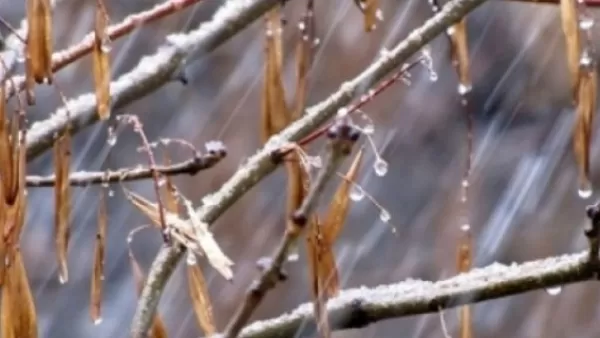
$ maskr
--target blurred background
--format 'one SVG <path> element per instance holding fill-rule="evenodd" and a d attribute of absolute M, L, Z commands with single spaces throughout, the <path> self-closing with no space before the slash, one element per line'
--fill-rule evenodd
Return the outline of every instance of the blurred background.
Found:
<path fill-rule="evenodd" d="M 468 17 L 469 49 L 472 63 L 475 148 L 470 200 L 476 265 L 517 262 L 586 249 L 583 233 L 585 201 L 577 195 L 577 172 L 571 148 L 573 116 L 558 6 L 490 0 Z M 380 210 L 366 199 L 355 203 L 335 251 L 344 287 L 373 286 L 415 278 L 436 280 L 456 274 L 455 257 L 462 221 L 458 216 L 461 178 L 467 153 L 465 116 L 457 96 L 457 78 L 448 58 L 448 40 L 441 35 L 430 46 L 438 80 L 433 82 L 424 66 L 413 69 L 411 86 L 400 83 L 387 90 L 364 109 L 375 123 L 374 141 L 382 157 L 389 162 L 389 172 L 383 178 L 373 174 L 374 153 L 367 143 L 367 155 L 358 181 L 392 216 L 388 225 L 379 220 Z M 74 188 L 69 283 L 59 285 L 53 242 L 53 189 L 30 189 L 27 225 L 22 240 L 22 249 L 37 307 L 41 337 L 126 337 L 136 304 L 136 292 L 127 255 L 126 234 L 149 221 L 127 202 L 119 186 L 113 186 L 110 201 L 102 324 L 95 327 L 89 318 L 89 289 L 100 187 Z M 115 113 L 138 114 L 150 139 L 171 136 L 188 140 L 201 149 L 208 140 L 222 140 L 228 148 L 228 157 L 214 168 L 194 176 L 175 177 L 175 184 L 198 206 L 203 195 L 218 189 L 260 145 L 258 136 L 263 42 L 262 24 L 260 20 L 209 55 L 188 65 L 189 85 L 173 82 Z M 315 1 L 319 44 L 311 77 L 309 105 L 324 99 L 344 81 L 355 76 L 386 48 L 391 48 L 433 14 L 426 0 L 380 1 L 384 19 L 373 33 L 364 33 L 361 14 L 351 0 Z M 217 241 L 235 262 L 235 281 L 229 284 L 201 260 L 208 281 L 218 328 L 223 328 L 241 300 L 250 281 L 256 276 L 255 262 L 259 257 L 271 254 L 284 229 L 285 171 L 281 168 L 246 194 L 213 227 Z M 593 337 L 600 334 L 596 319 L 600 313 L 598 284 L 588 283 L 567 286 L 555 297 L 542 290 L 474 305 L 473 325 L 475 337 Z M 112 44 L 113 79 L 130 70 L 142 56 L 154 52 L 169 33 L 190 30 L 209 18 L 224 1 L 204 0 L 193 7 L 142 28 Z M 111 121 L 97 124 L 76 135 L 73 144 L 73 170 L 99 170 L 147 163 L 146 157 L 136 151 L 141 139 L 127 127 L 118 127 L 115 147 L 106 142 Z M 173 338 L 199 337 L 200 332 L 189 302 L 185 269 L 182 263 L 169 283 L 158 309 Z M 290 278 L 269 294 L 253 318 L 270 318 L 310 300 L 306 261 L 303 250 L 298 262 L 287 266 Z M 75 43 L 93 29 L 95 1 L 58 0 L 54 16 L 55 49 L 61 49 Z M 336 337 L 443 337 L 438 313 L 379 322 L 361 330 L 337 332 Z M 55 82 L 70 99 L 93 89 L 90 56 L 58 72 Z M 290 96 L 294 89 L 294 46 L 298 23 L 305 1 L 295 0 L 285 8 L 286 85 Z M 136 235 L 131 247 L 146 271 L 162 241 L 158 231 L 144 231 Z M 29 110 L 30 122 L 45 118 L 61 104 L 56 87 L 40 86 L 37 90 L 38 104 Z M 142 0 L 128 1 L 106 0 L 113 24 L 130 14 L 151 7 L 160 1 Z M 0 0 L 0 16 L 17 27 L 24 15 L 24 2 Z M 49 174 L 53 172 L 51 153 L 44 154 L 29 165 L 30 174 Z M 600 188 L 599 143 L 595 140 L 592 149 L 592 182 Z M 126 184 L 128 188 L 153 199 L 151 181 Z M 457 335 L 457 310 L 447 310 L 444 315 L 451 335 Z M 169 145 L 172 160 L 185 160 L 190 152 L 175 145 Z M 308 152 L 316 155 L 321 147 L 316 143 Z M 596 19 L 600 12 L 591 10 Z"/>

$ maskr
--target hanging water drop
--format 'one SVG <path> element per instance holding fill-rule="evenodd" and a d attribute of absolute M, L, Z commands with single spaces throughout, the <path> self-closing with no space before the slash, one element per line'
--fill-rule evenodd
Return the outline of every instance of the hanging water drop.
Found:
<path fill-rule="evenodd" d="M 590 186 L 583 186 L 585 187 L 580 187 L 578 190 L 578 194 L 580 198 L 585 199 L 587 199 L 591 197 L 592 195 L 592 190 Z"/>
<path fill-rule="evenodd" d="M 107 144 L 111 147 L 115 145 L 117 141 L 117 136 L 115 131 L 113 127 L 109 127 L 108 130 Z"/>
<path fill-rule="evenodd" d="M 95 319 L 93 323 L 93 324 L 97 326 L 97 325 L 101 324 L 103 319 L 100 317 L 96 319 Z"/>
<path fill-rule="evenodd" d="M 438 79 L 438 75 L 435 71 L 431 70 L 430 71 L 430 77 L 429 77 L 431 82 L 436 82 Z"/>
<path fill-rule="evenodd" d="M 108 37 L 104 37 L 101 41 L 100 48 L 103 53 L 110 53 L 110 52 L 112 48 L 110 39 Z"/>
<path fill-rule="evenodd" d="M 197 264 L 197 259 L 194 253 L 190 252 L 187 254 L 186 261 L 187 265 L 192 266 Z"/>
<path fill-rule="evenodd" d="M 387 223 L 390 221 L 391 217 L 390 213 L 386 210 L 385 209 L 381 209 L 381 211 L 379 217 L 382 222 Z"/>
<path fill-rule="evenodd" d="M 458 85 L 458 91 L 459 95 L 463 96 L 467 94 L 472 91 L 472 86 L 470 85 L 466 85 L 461 83 L 461 84 Z"/>
<path fill-rule="evenodd" d="M 559 295 L 561 293 L 562 289 L 561 285 L 556 287 L 551 287 L 546 289 L 546 291 L 549 295 L 554 296 Z"/>
<path fill-rule="evenodd" d="M 111 197 L 115 196 L 114 195 L 114 190 L 110 189 L 108 192 L 108 196 Z"/>
<path fill-rule="evenodd" d="M 380 157 L 377 157 L 377 159 L 374 164 L 373 166 L 376 175 L 382 177 L 386 175 L 388 171 L 388 163 Z"/>
<path fill-rule="evenodd" d="M 468 223 L 463 223 L 465 224 L 461 225 L 461 231 L 466 232 L 468 232 L 470 229 L 470 224 Z"/>
<path fill-rule="evenodd" d="M 294 248 L 296 249 L 288 253 L 287 260 L 289 262 L 295 262 L 299 260 L 299 253 L 297 248 Z"/>
<path fill-rule="evenodd" d="M 349 196 L 351 200 L 356 202 L 361 200 L 364 198 L 365 194 L 363 189 L 359 186 L 355 184 L 353 184 L 350 191 Z"/>
<path fill-rule="evenodd" d="M 592 28 L 594 24 L 594 20 L 592 18 L 588 17 L 582 17 L 579 23 L 580 28 L 583 30 L 588 30 Z"/>
<path fill-rule="evenodd" d="M 59 274 L 58 279 L 60 284 L 62 285 L 66 283 L 67 282 L 65 278 L 64 278 L 62 274 Z"/>

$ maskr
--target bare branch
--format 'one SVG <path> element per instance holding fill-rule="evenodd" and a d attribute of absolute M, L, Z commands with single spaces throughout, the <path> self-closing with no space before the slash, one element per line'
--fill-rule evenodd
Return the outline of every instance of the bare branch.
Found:
<path fill-rule="evenodd" d="M 155 54 L 142 58 L 135 68 L 110 84 L 111 89 L 112 109 L 116 110 L 136 100 L 153 92 L 173 79 L 185 58 L 193 54 L 202 54 L 209 53 L 246 27 L 281 0 L 248 0 L 246 1 L 228 1 L 218 10 L 210 21 L 201 24 L 199 28 L 188 33 L 173 34 L 167 37 L 168 43 L 158 49 Z M 48 119 L 33 123 L 28 133 L 27 159 L 31 160 L 45 151 L 54 143 L 56 135 L 60 135 L 67 125 L 67 118 L 66 109 L 62 107 L 50 115 Z M 87 93 L 69 101 L 68 105 L 71 112 L 71 118 L 72 132 L 75 133 L 99 120 L 96 113 L 96 101 L 94 93 Z"/>
<path fill-rule="evenodd" d="M 330 299 L 327 306 L 331 329 L 336 330 L 361 328 L 382 320 L 413 315 L 438 312 L 442 309 L 457 307 L 461 305 L 491 300 L 534 290 L 554 287 L 593 279 L 597 271 L 588 261 L 589 252 L 585 252 L 549 258 L 517 264 L 506 265 L 495 263 L 484 268 L 472 270 L 448 279 L 436 282 L 417 280 L 409 280 L 399 283 L 374 287 L 343 290 L 337 297 Z M 291 312 L 270 320 L 258 321 L 246 327 L 240 334 L 240 338 L 298 337 L 297 332 L 302 326 L 303 336 L 315 331 L 316 326 L 311 303 L 301 305 Z"/>
<path fill-rule="evenodd" d="M 96 184 L 101 184 L 118 183 L 128 181 L 147 179 L 151 179 L 153 175 L 153 170 L 149 167 L 141 167 L 125 168 L 100 172 L 75 172 L 70 175 L 69 180 L 71 186 L 86 186 Z M 155 169 L 157 173 L 170 176 L 183 174 L 196 175 L 199 171 L 211 168 L 215 165 L 223 158 L 222 154 L 207 154 L 200 155 L 180 163 L 166 166 L 157 165 Z M 55 183 L 55 175 L 43 176 L 37 176 L 29 175 L 26 179 L 26 183 L 28 187 L 52 187 Z"/>
<path fill-rule="evenodd" d="M 125 19 L 118 23 L 107 27 L 107 33 L 110 40 L 114 40 L 124 36 L 143 25 L 159 20 L 197 3 L 202 0 L 171 0 L 159 4 L 150 9 L 127 16 Z M 60 51 L 54 53 L 52 57 L 52 72 L 57 72 L 69 64 L 81 58 L 92 51 L 95 34 L 92 32 L 86 35 L 80 42 Z M 13 83 L 9 82 L 7 84 L 6 93 L 7 97 L 15 95 L 15 86 L 18 91 L 22 91 L 25 87 L 25 77 L 21 75 L 12 77 Z"/>
<path fill-rule="evenodd" d="M 291 215 L 292 221 L 288 226 L 273 256 L 257 281 L 253 283 L 247 292 L 245 298 L 228 324 L 224 334 L 225 338 L 235 338 L 257 308 L 268 291 L 274 288 L 278 282 L 285 278 L 282 267 L 289 250 L 305 228 L 327 183 L 334 174 L 344 158 L 350 153 L 352 145 L 358 138 L 359 132 L 343 122 L 343 125 L 332 127 L 333 131 L 329 134 L 334 136 L 329 145 L 327 161 L 312 185 L 306 197 L 299 208 Z"/>
<path fill-rule="evenodd" d="M 305 115 L 293 123 L 277 135 L 272 136 L 266 144 L 253 156 L 248 159 L 245 165 L 236 172 L 218 191 L 203 198 L 202 206 L 197 209 L 198 218 L 204 223 L 211 224 L 226 210 L 250 189 L 277 167 L 277 163 L 273 159 L 273 154 L 289 141 L 294 142 L 307 135 L 329 119 L 341 108 L 349 103 L 355 95 L 364 93 L 387 75 L 392 72 L 433 39 L 487 0 L 452 0 L 446 4 L 441 11 L 428 20 L 420 27 L 411 32 L 408 37 L 391 50 L 382 55 L 366 69 L 352 80 L 342 84 L 339 90 L 320 103 L 308 109 Z M 141 319 L 140 312 L 155 313 L 157 300 L 141 298 L 136 311 L 136 319 Z M 164 263 L 155 260 L 150 269 L 149 274 L 154 275 L 161 271 L 165 271 Z M 179 257 L 171 262 L 178 262 L 183 257 L 183 252 L 165 246 L 162 250 L 173 251 Z M 166 274 L 161 274 L 158 278 L 171 278 Z M 162 290 L 154 294 L 159 298 Z M 143 327 L 147 327 L 148 323 L 143 323 Z M 135 327 L 140 323 L 134 322 Z"/>

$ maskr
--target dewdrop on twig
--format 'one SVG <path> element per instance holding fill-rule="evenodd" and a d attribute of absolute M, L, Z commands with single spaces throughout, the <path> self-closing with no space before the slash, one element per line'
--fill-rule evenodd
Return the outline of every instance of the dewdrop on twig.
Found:
<path fill-rule="evenodd" d="M 391 220 L 391 216 L 389 212 L 385 209 L 382 208 L 380 212 L 380 213 L 379 217 L 382 222 L 387 223 Z"/>
<path fill-rule="evenodd" d="M 360 186 L 356 184 L 352 184 L 352 186 L 349 194 L 349 198 L 353 201 L 358 202 L 356 201 L 360 201 L 365 198 L 365 193 L 364 191 Z"/>
<path fill-rule="evenodd" d="M 382 177 L 386 175 L 388 171 L 388 164 L 385 160 L 378 156 L 373 166 L 375 172 L 377 176 Z"/>
<path fill-rule="evenodd" d="M 561 285 L 556 287 L 551 287 L 546 289 L 546 291 L 549 295 L 554 296 L 559 295 L 561 293 L 562 289 Z"/>
<path fill-rule="evenodd" d="M 194 253 L 190 251 L 189 251 L 186 257 L 186 261 L 187 265 L 192 266 L 197 264 L 197 259 Z"/>

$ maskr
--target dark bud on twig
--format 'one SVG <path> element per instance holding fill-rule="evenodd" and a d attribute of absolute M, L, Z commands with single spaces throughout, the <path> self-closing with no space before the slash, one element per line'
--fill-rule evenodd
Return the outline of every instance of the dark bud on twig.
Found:
<path fill-rule="evenodd" d="M 590 226 L 585 229 L 585 233 L 586 237 L 598 237 L 600 230 L 600 207 L 599 203 L 592 205 L 588 205 L 586 208 L 586 213 L 591 222 Z"/>
<path fill-rule="evenodd" d="M 291 215 L 291 219 L 294 224 L 300 227 L 304 227 L 307 223 L 307 218 L 305 214 L 299 210 L 297 210 Z"/>
<path fill-rule="evenodd" d="M 351 152 L 353 144 L 359 139 L 360 135 L 360 131 L 352 125 L 350 120 L 346 118 L 341 118 L 336 121 L 327 131 L 327 136 L 331 141 L 335 140 L 340 142 L 342 147 L 342 152 L 347 155 Z"/>
<path fill-rule="evenodd" d="M 207 152 L 211 155 L 217 156 L 222 158 L 226 156 L 227 154 L 227 150 L 224 144 L 220 141 L 210 141 L 205 144 L 205 148 Z"/>
<path fill-rule="evenodd" d="M 275 164 L 279 164 L 283 161 L 285 154 L 285 152 L 280 149 L 275 149 L 277 150 L 273 150 L 270 154 L 271 161 Z"/>
<path fill-rule="evenodd" d="M 257 268 L 261 273 L 270 269 L 273 263 L 273 262 L 272 258 L 268 257 L 261 257 L 256 263 Z M 278 281 L 283 281 L 287 280 L 288 276 L 287 272 L 281 267 L 276 271 L 276 276 L 275 276 Z"/>

